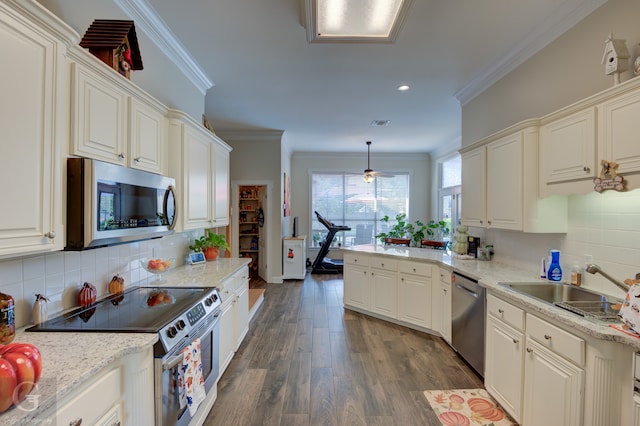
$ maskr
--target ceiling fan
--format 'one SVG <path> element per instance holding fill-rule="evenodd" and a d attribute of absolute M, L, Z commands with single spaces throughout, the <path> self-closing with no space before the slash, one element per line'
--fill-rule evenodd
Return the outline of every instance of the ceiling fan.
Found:
<path fill-rule="evenodd" d="M 371 141 L 366 141 L 368 153 L 367 154 L 367 169 L 364 170 L 363 179 L 366 183 L 372 183 L 376 176 L 385 177 L 392 177 L 392 175 L 387 174 L 375 171 L 371 169 L 370 162 L 370 151 Z"/>

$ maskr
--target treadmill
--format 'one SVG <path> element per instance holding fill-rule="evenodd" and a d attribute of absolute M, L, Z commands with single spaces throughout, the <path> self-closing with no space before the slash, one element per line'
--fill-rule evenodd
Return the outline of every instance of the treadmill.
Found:
<path fill-rule="evenodd" d="M 326 257 L 329 251 L 330 246 L 336 233 L 340 231 L 348 231 L 352 229 L 349 226 L 337 225 L 329 221 L 316 211 L 315 211 L 318 221 L 326 227 L 329 232 L 323 242 L 316 258 L 313 263 L 311 272 L 312 274 L 329 273 L 343 273 L 343 260 L 335 259 L 331 259 Z"/>

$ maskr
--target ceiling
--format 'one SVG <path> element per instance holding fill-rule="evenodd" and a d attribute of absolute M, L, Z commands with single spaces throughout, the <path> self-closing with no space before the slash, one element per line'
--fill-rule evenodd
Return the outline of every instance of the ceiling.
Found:
<path fill-rule="evenodd" d="M 432 152 L 457 148 L 461 135 L 461 105 L 572 26 L 595 8 L 596 0 L 415 0 L 394 44 L 342 44 L 308 43 L 301 21 L 301 0 L 190 0 L 114 0 L 114 2 L 142 3 L 152 7 L 214 85 L 206 93 L 205 113 L 216 130 L 282 130 L 287 146 L 294 152 L 366 152 L 365 140 L 373 141 L 372 152 Z M 373 120 L 390 120 L 387 126 L 371 126 Z M 411 86 L 408 92 L 396 91 L 402 83 Z"/>

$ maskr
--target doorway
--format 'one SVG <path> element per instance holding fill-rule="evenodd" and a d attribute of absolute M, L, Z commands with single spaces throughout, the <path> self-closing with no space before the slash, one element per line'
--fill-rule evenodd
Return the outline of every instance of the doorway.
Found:
<path fill-rule="evenodd" d="M 232 231 L 231 236 L 233 257 L 239 257 L 250 258 L 249 271 L 250 282 L 267 281 L 268 277 L 267 271 L 268 261 L 267 247 L 269 235 L 268 230 L 268 185 L 255 182 L 239 182 L 233 186 L 233 202 L 234 208 L 232 212 Z M 233 211 L 238 212 L 233 215 Z"/>

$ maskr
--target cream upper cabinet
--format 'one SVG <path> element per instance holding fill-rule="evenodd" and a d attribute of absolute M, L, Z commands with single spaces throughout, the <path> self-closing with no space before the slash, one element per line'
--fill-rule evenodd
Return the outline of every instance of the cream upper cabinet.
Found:
<path fill-rule="evenodd" d="M 487 227 L 503 229 L 518 230 L 523 230 L 523 137 L 522 132 L 517 132 L 490 143 L 487 146 L 487 157 L 486 186 L 487 202 Z M 463 206 L 465 200 L 463 195 Z"/>
<path fill-rule="evenodd" d="M 170 110 L 169 115 L 168 134 L 171 141 L 169 145 L 169 175 L 176 179 L 176 186 L 180 208 L 176 230 L 198 229 L 224 226 L 228 225 L 229 167 L 229 152 L 231 148 L 205 128 L 190 117 L 180 111 Z"/>
<path fill-rule="evenodd" d="M 71 69 L 72 73 L 72 123 L 71 154 L 95 159 L 160 174 L 166 174 L 167 132 L 166 107 L 85 51 L 73 50 Z"/>
<path fill-rule="evenodd" d="M 167 121 L 165 117 L 166 111 L 155 108 L 148 103 L 144 102 L 137 98 L 131 96 L 129 107 L 130 114 L 129 133 L 129 147 L 130 167 L 155 173 L 164 174 L 166 167 L 166 156 L 167 146 L 166 142 L 167 128 Z"/>
<path fill-rule="evenodd" d="M 479 227 L 486 227 L 486 150 L 484 146 L 480 147 L 461 154 L 462 174 L 462 212 L 461 221 L 463 225 Z"/>
<path fill-rule="evenodd" d="M 635 90 L 600 104 L 599 136 L 598 140 L 600 160 L 612 161 L 618 163 L 617 172 L 621 174 L 636 173 L 640 172 L 640 135 L 638 131 L 638 117 L 640 117 L 640 90 Z"/>
<path fill-rule="evenodd" d="M 543 125 L 541 134 L 540 155 L 542 160 L 540 166 L 544 185 L 588 179 L 593 179 L 597 172 L 596 159 L 596 112 L 595 107 L 573 113 L 565 117 L 561 117 Z"/>
<path fill-rule="evenodd" d="M 230 152 L 231 148 L 226 144 L 221 141 L 217 140 L 214 145 L 214 181 L 213 188 L 215 193 L 213 198 L 214 202 L 213 208 L 214 222 L 216 227 L 229 225 L 229 210 L 230 178 Z"/>
<path fill-rule="evenodd" d="M 127 95 L 125 91 L 113 82 L 98 75 L 89 68 L 78 63 L 71 63 L 72 75 L 72 154 L 96 159 L 126 166 L 127 156 L 126 148 L 127 116 Z"/>
<path fill-rule="evenodd" d="M 511 127 L 479 142 L 468 149 L 461 150 L 462 166 L 462 224 L 470 226 L 523 231 L 533 233 L 554 233 L 567 232 L 567 198 L 557 197 L 540 199 L 538 195 L 539 176 L 538 169 L 538 133 L 539 129 L 537 120 L 530 120 Z"/>
<path fill-rule="evenodd" d="M 0 80 L 3 86 L 2 123 L 1 127 L 4 153 L 0 158 L 0 177 L 3 181 L 2 200 L 4 206 L 0 228 L 0 257 L 18 256 L 32 253 L 59 250 L 64 247 L 64 233 L 62 211 L 62 203 L 64 196 L 62 189 L 63 145 L 68 137 L 68 99 L 64 94 L 68 87 L 68 70 L 65 65 L 63 56 L 65 48 L 63 37 L 72 36 L 71 30 L 66 28 L 45 28 L 30 21 L 29 17 L 15 10 L 6 2 L 0 2 L 0 49 L 6 65 L 0 68 Z M 69 34 L 53 32 L 69 30 Z"/>

